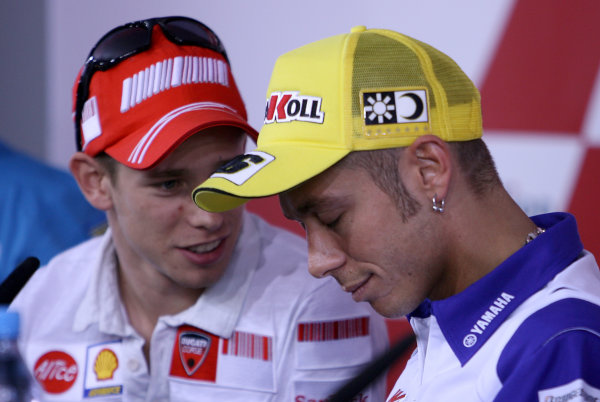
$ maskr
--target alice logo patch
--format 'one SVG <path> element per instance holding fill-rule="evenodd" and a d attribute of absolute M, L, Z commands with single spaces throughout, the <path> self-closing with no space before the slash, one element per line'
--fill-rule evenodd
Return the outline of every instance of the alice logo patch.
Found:
<path fill-rule="evenodd" d="M 78 373 L 78 365 L 72 356 L 62 351 L 54 350 L 46 353 L 40 357 L 35 364 L 33 375 L 47 393 L 54 394 L 63 393 L 70 389 L 77 379 Z"/>
<path fill-rule="evenodd" d="M 273 92 L 267 101 L 265 112 L 265 118 L 264 123 L 267 124 L 277 122 L 282 122 L 301 121 L 315 123 L 323 123 L 324 119 L 324 112 L 321 110 L 322 98 L 313 96 L 301 95 L 296 91 L 287 91 L 285 92 Z"/>
<path fill-rule="evenodd" d="M 394 124 L 409 123 L 421 123 L 428 122 L 428 107 L 426 90 L 422 89 L 414 90 L 389 91 L 369 92 L 362 92 L 363 118 L 366 125 Z"/>
<path fill-rule="evenodd" d="M 98 354 L 95 360 L 94 369 L 96 376 L 97 380 L 101 381 L 106 380 L 112 379 L 115 371 L 119 366 L 117 357 L 115 353 L 110 349 L 106 348 L 101 350 Z"/>

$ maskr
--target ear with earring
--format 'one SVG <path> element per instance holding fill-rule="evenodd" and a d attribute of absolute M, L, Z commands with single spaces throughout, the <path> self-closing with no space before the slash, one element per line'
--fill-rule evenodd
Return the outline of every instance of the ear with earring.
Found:
<path fill-rule="evenodd" d="M 442 197 L 441 201 L 438 201 L 437 198 L 437 194 L 434 194 L 433 198 L 432 199 L 433 207 L 433 211 L 441 213 L 443 213 L 445 208 L 445 201 Z"/>

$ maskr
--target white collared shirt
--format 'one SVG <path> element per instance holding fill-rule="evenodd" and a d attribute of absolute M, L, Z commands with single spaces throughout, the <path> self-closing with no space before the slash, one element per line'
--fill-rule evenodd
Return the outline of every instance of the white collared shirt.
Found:
<path fill-rule="evenodd" d="M 21 314 L 22 325 L 20 345 L 28 367 L 45 388 L 47 400 L 74 401 L 78 400 L 171 401 L 304 401 L 324 399 L 355 374 L 388 345 L 385 322 L 367 304 L 354 302 L 331 278 L 318 280 L 309 276 L 306 267 L 306 243 L 299 237 L 269 225 L 256 216 L 246 212 L 242 232 L 230 264 L 222 279 L 204 292 L 193 306 L 175 315 L 160 317 L 152 335 L 149 368 L 142 351 L 144 341 L 130 325 L 118 293 L 115 253 L 110 231 L 101 238 L 91 240 L 59 255 L 35 274 L 10 307 Z M 373 401 L 384 400 L 384 385 L 382 381 L 363 393 L 364 400 Z"/>

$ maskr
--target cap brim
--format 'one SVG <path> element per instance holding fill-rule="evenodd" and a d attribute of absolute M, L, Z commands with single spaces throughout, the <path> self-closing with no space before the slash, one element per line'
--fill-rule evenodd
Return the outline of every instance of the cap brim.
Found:
<path fill-rule="evenodd" d="M 306 181 L 322 172 L 337 162 L 350 152 L 346 149 L 324 148 L 307 146 L 302 144 L 295 145 L 274 143 L 264 147 L 260 147 L 249 153 L 236 159 L 235 163 L 227 165 L 225 169 L 221 169 L 216 172 L 208 179 L 194 189 L 192 196 L 196 204 L 202 209 L 212 212 L 223 212 L 239 206 L 251 199 L 272 196 L 286 191 Z"/>
<path fill-rule="evenodd" d="M 106 148 L 105 152 L 122 164 L 135 169 L 146 169 L 154 166 L 169 154 L 186 139 L 202 130 L 212 127 L 221 126 L 232 126 L 242 129 L 255 140 L 259 134 L 242 117 L 228 109 L 213 106 L 181 108 L 173 111 L 149 127 L 145 127 L 129 135 L 120 141 Z"/>

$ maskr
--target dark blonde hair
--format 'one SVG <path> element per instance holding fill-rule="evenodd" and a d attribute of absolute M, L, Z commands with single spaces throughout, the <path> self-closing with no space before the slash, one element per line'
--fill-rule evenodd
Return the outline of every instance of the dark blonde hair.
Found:
<path fill-rule="evenodd" d="M 396 202 L 404 221 L 418 212 L 421 207 L 420 203 L 412 196 L 403 183 L 398 173 L 397 164 L 406 148 L 389 148 L 378 150 L 352 152 L 335 165 L 344 168 L 351 168 L 356 167 L 364 169 L 371 177 L 376 185 Z M 460 170 L 465 176 L 474 194 L 480 196 L 497 186 L 502 184 L 497 172 L 493 159 L 485 143 L 480 139 L 461 142 L 448 142 L 451 151 L 456 157 Z"/>

